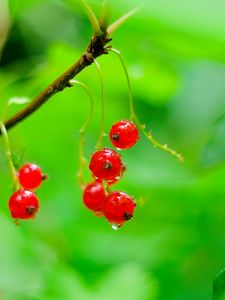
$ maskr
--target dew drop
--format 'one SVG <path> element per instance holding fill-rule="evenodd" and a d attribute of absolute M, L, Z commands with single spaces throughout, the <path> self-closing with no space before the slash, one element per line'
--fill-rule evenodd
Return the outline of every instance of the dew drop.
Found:
<path fill-rule="evenodd" d="M 118 230 L 122 225 L 118 224 L 111 224 L 111 228 L 114 230 Z"/>
<path fill-rule="evenodd" d="M 116 180 L 120 180 L 121 177 L 120 176 L 116 176 L 115 178 Z"/>

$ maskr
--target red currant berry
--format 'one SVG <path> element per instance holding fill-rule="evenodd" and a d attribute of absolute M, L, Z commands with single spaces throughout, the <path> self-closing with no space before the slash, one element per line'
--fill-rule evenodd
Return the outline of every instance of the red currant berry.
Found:
<path fill-rule="evenodd" d="M 110 132 L 110 139 L 113 145 L 118 149 L 127 149 L 133 146 L 138 141 L 139 137 L 139 133 L 137 127 L 132 121 L 126 120 L 122 120 L 112 125 Z"/>
<path fill-rule="evenodd" d="M 95 177 L 99 179 L 106 180 L 112 180 L 116 178 L 116 177 L 120 177 L 121 173 L 122 163 L 120 157 L 120 156 L 117 152 L 113 150 L 108 148 L 105 148 L 101 150 L 96 152 L 92 155 L 89 167 Z"/>
<path fill-rule="evenodd" d="M 83 201 L 86 207 L 95 212 L 100 213 L 102 210 L 102 206 L 106 196 L 102 183 L 98 181 L 94 181 L 96 182 L 89 183 L 85 188 L 83 192 Z"/>
<path fill-rule="evenodd" d="M 39 208 L 39 201 L 36 195 L 32 192 L 28 190 L 24 189 L 20 189 L 12 195 L 9 200 L 8 206 L 11 213 L 12 218 L 19 219 L 29 219 L 34 217 L 37 212 Z"/>
<path fill-rule="evenodd" d="M 111 223 L 121 225 L 125 222 L 131 219 L 133 216 L 136 205 L 134 199 L 130 196 L 123 192 L 117 191 L 113 191 L 115 192 L 110 193 L 107 197 L 103 204 L 102 211 L 107 220 Z"/>
<path fill-rule="evenodd" d="M 46 178 L 46 176 L 42 174 L 40 167 L 35 164 L 30 163 L 27 163 L 18 171 L 18 175 L 19 181 L 22 187 L 26 189 L 31 189 L 29 190 L 35 189 L 41 185 L 42 180 Z"/>

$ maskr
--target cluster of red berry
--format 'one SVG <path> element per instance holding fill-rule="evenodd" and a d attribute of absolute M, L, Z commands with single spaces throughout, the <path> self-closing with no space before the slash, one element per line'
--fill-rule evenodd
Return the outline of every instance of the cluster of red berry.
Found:
<path fill-rule="evenodd" d="M 27 163 L 19 170 L 17 174 L 18 180 L 21 186 L 15 193 L 13 193 L 9 200 L 8 206 L 11 213 L 12 218 L 17 219 L 29 219 L 34 217 L 37 212 L 39 208 L 39 201 L 37 197 L 33 191 L 34 190 L 39 187 L 41 183 L 46 177 L 42 172 L 39 166 L 35 164 Z"/>
<path fill-rule="evenodd" d="M 93 211 L 97 215 L 103 215 L 112 224 L 116 227 L 122 226 L 126 221 L 130 220 L 133 216 L 136 204 L 133 198 L 124 192 L 118 191 L 110 191 L 109 187 L 120 179 L 123 174 L 125 167 L 121 160 L 121 155 L 112 149 L 108 148 L 104 148 L 92 154 L 89 167 L 95 179 L 94 182 L 89 183 L 85 188 L 83 192 L 83 201 L 86 207 Z M 133 146 L 139 138 L 139 133 L 137 128 L 133 121 L 123 120 L 114 124 L 111 128 L 109 136 L 114 147 L 120 150 L 127 149 Z"/>

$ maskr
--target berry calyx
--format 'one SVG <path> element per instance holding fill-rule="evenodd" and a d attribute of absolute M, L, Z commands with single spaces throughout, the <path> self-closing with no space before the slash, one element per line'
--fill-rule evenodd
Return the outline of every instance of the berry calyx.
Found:
<path fill-rule="evenodd" d="M 113 145 L 118 149 L 127 149 L 135 145 L 139 138 L 139 133 L 137 127 L 132 121 L 126 120 L 121 120 L 112 125 L 110 132 L 110 139 Z"/>
<path fill-rule="evenodd" d="M 89 167 L 95 177 L 99 179 L 106 180 L 114 180 L 115 178 L 119 178 L 121 174 L 122 164 L 120 157 L 120 155 L 115 151 L 109 148 L 105 148 L 101 150 L 96 152 L 92 155 Z"/>
<path fill-rule="evenodd" d="M 35 189 L 40 186 L 40 185 L 42 182 L 42 180 L 46 178 L 46 175 L 43 174 L 41 168 L 35 164 L 30 163 L 26 163 L 18 172 L 18 178 L 20 183 L 23 188 L 31 190 Z"/>
<path fill-rule="evenodd" d="M 83 192 L 83 201 L 86 207 L 96 213 L 101 213 L 102 209 L 103 202 L 105 201 L 106 196 L 104 188 L 101 182 L 97 181 L 94 182 L 90 183 L 89 183 L 85 188 Z"/>
<path fill-rule="evenodd" d="M 102 209 L 102 211 L 107 220 L 111 223 L 121 225 L 125 222 L 129 220 L 133 217 L 136 204 L 133 198 L 124 192 L 116 191 L 114 191 L 109 194 L 104 202 Z"/>
<path fill-rule="evenodd" d="M 8 206 L 11 213 L 12 218 L 17 219 L 27 219 L 34 218 L 39 208 L 39 201 L 36 195 L 32 192 L 28 190 L 24 189 L 20 189 L 12 195 L 9 200 Z"/>

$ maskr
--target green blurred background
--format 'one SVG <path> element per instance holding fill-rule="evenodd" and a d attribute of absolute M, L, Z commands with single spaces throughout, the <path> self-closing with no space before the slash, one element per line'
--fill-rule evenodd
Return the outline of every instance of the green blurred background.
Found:
<path fill-rule="evenodd" d="M 38 111 L 10 131 L 9 135 L 13 152 L 17 156 L 24 151 L 23 161 L 37 162 L 50 177 L 38 191 L 41 204 L 40 212 L 34 221 L 21 222 L 21 226 L 14 226 L 6 205 L 11 192 L 11 181 L 1 140 L 0 145 L 0 234 L 1 238 L 0 255 L 0 300 L 7 300 L 166 300 L 193 300 L 212 299 L 212 281 L 215 275 L 225 264 L 224 218 L 225 214 L 225 58 L 225 4 L 224 0 L 146 1 L 143 7 L 119 29 L 113 34 L 112 46 L 121 50 L 127 65 L 131 79 L 136 112 L 139 117 L 161 142 L 167 143 L 185 156 L 185 161 L 182 165 L 174 157 L 153 147 L 143 136 L 135 147 L 122 153 L 128 169 L 120 183 L 114 188 L 123 190 L 134 196 L 138 204 L 135 217 L 118 231 L 113 231 L 104 219 L 96 217 L 82 205 L 82 195 L 77 182 L 79 129 L 89 109 L 87 97 L 82 89 L 74 87 L 56 95 Z M 16 96 L 32 98 L 78 58 L 89 42 L 92 32 L 88 19 L 78 2 L 71 0 L 0 0 L 0 43 L 6 38 L 0 65 L 0 113 L 9 99 Z M 129 116 L 127 85 L 117 57 L 112 53 L 98 59 L 103 72 L 106 94 L 106 131 L 108 132 L 112 123 Z M 94 148 L 99 133 L 100 121 L 100 86 L 95 67 L 91 66 L 76 77 L 90 87 L 95 99 L 95 114 L 87 134 L 85 152 L 88 157 Z M 140 4 L 138 0 L 110 0 L 112 21 Z M 88 1 L 98 15 L 103 1 Z M 22 108 L 15 104 L 8 110 L 8 117 Z M 110 145 L 106 136 L 105 145 Z M 7 36 L 8 22 L 10 29 Z"/>

